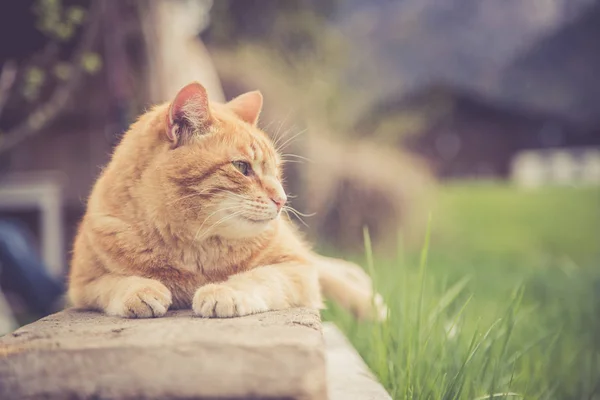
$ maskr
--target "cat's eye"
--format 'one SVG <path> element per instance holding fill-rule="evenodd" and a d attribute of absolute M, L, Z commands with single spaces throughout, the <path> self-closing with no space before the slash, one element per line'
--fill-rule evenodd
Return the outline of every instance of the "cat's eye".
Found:
<path fill-rule="evenodd" d="M 245 161 L 233 161 L 232 163 L 236 169 L 238 169 L 243 175 L 248 176 L 250 175 L 252 171 L 251 167 L 249 163 Z"/>

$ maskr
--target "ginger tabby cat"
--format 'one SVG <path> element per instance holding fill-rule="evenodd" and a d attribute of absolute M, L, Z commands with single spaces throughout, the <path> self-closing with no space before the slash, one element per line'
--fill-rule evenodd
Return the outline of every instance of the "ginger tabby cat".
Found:
<path fill-rule="evenodd" d="M 245 93 L 226 104 L 209 104 L 205 88 L 198 83 L 191 83 L 182 89 L 171 103 L 160 105 L 143 115 L 130 127 L 94 187 L 75 241 L 69 282 L 69 296 L 75 307 L 102 311 L 110 315 L 134 318 L 161 317 L 171 308 L 192 308 L 195 315 L 202 317 L 231 317 L 293 307 L 322 308 L 321 290 L 360 317 L 372 316 L 372 304 L 377 306 L 377 317 L 386 311 L 380 297 L 373 303 L 370 279 L 359 267 L 343 261 L 318 256 L 311 251 L 288 220 L 280 215 L 286 201 L 281 174 L 281 159 L 269 137 L 256 126 L 262 106 L 262 95 L 258 92 Z"/>

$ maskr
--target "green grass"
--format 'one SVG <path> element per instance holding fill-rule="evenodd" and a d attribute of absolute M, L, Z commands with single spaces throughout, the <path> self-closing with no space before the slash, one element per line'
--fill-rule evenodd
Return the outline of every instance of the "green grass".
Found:
<path fill-rule="evenodd" d="M 478 185 L 443 187 L 433 217 L 429 238 L 420 254 L 400 251 L 397 259 L 373 258 L 367 237 L 367 256 L 362 259 L 374 278 L 375 285 L 388 302 L 391 317 L 384 323 L 359 323 L 332 303 L 324 314 L 325 318 L 334 321 L 342 328 L 394 399 L 521 399 L 600 399 L 600 191 L 596 189 L 547 189 L 527 192 L 504 186 Z"/>
<path fill-rule="evenodd" d="M 535 190 L 518 189 L 513 187 L 489 184 L 444 186 L 440 191 L 436 211 L 436 230 L 440 237 L 440 245 L 449 247 L 475 255 L 510 257 L 535 262 L 541 258 L 569 257 L 578 262 L 588 262 L 600 259 L 600 190 L 596 188 L 546 188 Z"/>

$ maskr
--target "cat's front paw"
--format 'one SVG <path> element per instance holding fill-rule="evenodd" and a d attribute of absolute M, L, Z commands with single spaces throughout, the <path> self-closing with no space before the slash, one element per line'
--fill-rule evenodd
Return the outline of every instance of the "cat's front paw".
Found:
<path fill-rule="evenodd" d="M 168 288 L 158 281 L 149 279 L 143 279 L 137 278 L 141 281 L 136 281 L 124 291 L 122 295 L 114 298 L 110 303 L 106 311 L 108 315 L 112 315 L 129 318 L 148 318 L 161 317 L 165 315 L 172 302 L 172 295 Z"/>
<path fill-rule="evenodd" d="M 194 295 L 192 307 L 195 315 L 200 317 L 209 318 L 214 317 L 221 318 L 241 316 L 268 311 L 268 307 L 265 301 L 261 297 L 242 291 L 233 288 L 225 284 L 208 284 L 198 289 Z"/>

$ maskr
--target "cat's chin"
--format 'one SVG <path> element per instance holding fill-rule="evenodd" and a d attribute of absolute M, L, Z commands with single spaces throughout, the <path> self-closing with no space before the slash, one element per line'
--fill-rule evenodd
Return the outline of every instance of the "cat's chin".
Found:
<path fill-rule="evenodd" d="M 242 217 L 237 217 L 231 224 L 219 230 L 219 236 L 229 239 L 242 239 L 255 237 L 265 232 L 272 224 L 277 219 L 267 219 L 259 220 Z"/>

